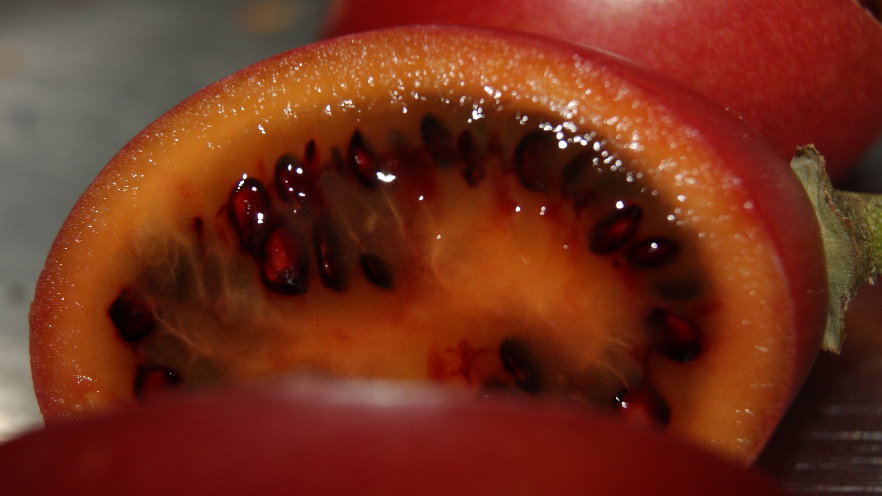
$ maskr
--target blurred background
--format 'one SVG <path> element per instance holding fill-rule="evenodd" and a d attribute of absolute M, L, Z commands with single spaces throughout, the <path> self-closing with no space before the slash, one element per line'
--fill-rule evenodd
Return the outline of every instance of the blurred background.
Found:
<path fill-rule="evenodd" d="M 27 316 L 35 281 L 54 236 L 76 199 L 111 156 L 148 123 L 199 88 L 262 58 L 314 40 L 328 0 L 0 0 L 0 235 L 0 442 L 41 423 L 30 381 Z M 809 494 L 882 494 L 882 332 L 878 331 L 882 316 L 882 292 L 865 290 L 849 325 L 852 338 L 843 357 L 823 356 L 806 389 L 762 461 L 762 466 L 787 482 L 792 489 Z M 882 192 L 882 146 L 877 146 L 849 182 L 849 187 Z"/>

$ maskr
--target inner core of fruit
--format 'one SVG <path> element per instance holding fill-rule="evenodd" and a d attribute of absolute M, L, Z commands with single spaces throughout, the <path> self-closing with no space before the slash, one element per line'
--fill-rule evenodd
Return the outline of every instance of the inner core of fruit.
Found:
<path fill-rule="evenodd" d="M 433 379 L 470 387 L 489 394 L 499 389 L 559 393 L 607 408 L 624 401 L 629 392 L 654 393 L 645 369 L 655 353 L 678 363 L 696 359 L 713 324 L 707 309 L 713 306 L 713 292 L 700 267 L 691 229 L 678 226 L 678 209 L 659 198 L 634 170 L 607 148 L 603 137 L 542 116 L 503 112 L 480 113 L 480 105 L 445 104 L 433 112 L 413 103 L 403 115 L 373 115 L 348 128 L 338 125 L 339 138 L 293 140 L 290 153 L 254 163 L 240 176 L 227 176 L 222 196 L 171 216 L 162 213 L 131 240 L 132 277 L 107 309 L 119 336 L 132 345 L 137 364 L 133 387 L 138 395 L 158 384 L 201 384 L 273 375 L 284 369 L 319 374 L 414 380 Z M 657 415 L 667 416 L 660 397 Z"/>

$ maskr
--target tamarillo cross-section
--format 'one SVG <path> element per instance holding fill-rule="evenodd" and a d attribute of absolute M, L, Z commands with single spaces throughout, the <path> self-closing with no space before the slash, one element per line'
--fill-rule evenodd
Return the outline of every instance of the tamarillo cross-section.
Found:
<path fill-rule="evenodd" d="M 714 104 L 629 63 L 600 52 L 525 35 L 455 28 L 408 28 L 362 34 L 306 46 L 263 61 L 200 91 L 147 127 L 111 161 L 77 203 L 56 240 L 39 283 L 31 317 L 34 384 L 47 423 L 148 400 L 163 394 L 299 375 L 437 383 L 481 400 L 502 395 L 549 398 L 628 419 L 690 440 L 746 465 L 758 454 L 801 384 L 817 351 L 826 316 L 826 274 L 817 220 L 801 184 L 761 137 Z"/>

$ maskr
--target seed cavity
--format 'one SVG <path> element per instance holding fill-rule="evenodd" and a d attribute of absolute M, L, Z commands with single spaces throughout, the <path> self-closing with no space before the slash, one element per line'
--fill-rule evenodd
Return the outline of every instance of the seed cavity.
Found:
<path fill-rule="evenodd" d="M 543 380 L 537 358 L 533 349 L 524 339 L 513 337 L 502 341 L 499 347 L 499 357 L 505 370 L 511 373 L 517 385 L 523 390 L 530 393 L 538 393 L 542 388 Z"/>
<path fill-rule="evenodd" d="M 325 164 L 319 162 L 316 140 L 308 140 L 302 155 L 282 154 L 264 179 L 242 176 L 217 214 L 222 222 L 227 217 L 246 254 L 229 258 L 229 250 L 238 251 L 228 229 L 206 229 L 201 217 L 192 217 L 192 227 L 184 226 L 190 245 L 165 251 L 162 266 L 136 278 L 138 291 L 147 288 L 150 302 L 191 301 L 199 294 L 200 311 L 210 316 L 211 340 L 226 339 L 245 354 L 265 344 L 254 334 L 240 332 L 255 320 L 237 308 L 226 314 L 228 304 L 252 308 L 255 289 L 291 296 L 319 292 L 318 303 L 346 304 L 344 292 L 361 273 L 370 285 L 386 290 L 411 288 L 410 277 L 437 260 L 422 257 L 425 251 L 437 249 L 438 275 L 470 252 L 454 247 L 458 228 L 496 205 L 506 205 L 493 213 L 493 225 L 504 229 L 512 197 L 523 198 L 525 190 L 550 194 L 540 203 L 545 220 L 571 222 L 555 241 L 568 249 L 574 237 L 587 239 L 591 253 L 610 254 L 615 267 L 637 269 L 664 267 L 681 257 L 680 237 L 666 229 L 649 238 L 637 231 L 659 225 L 658 205 L 642 193 L 644 184 L 628 184 L 606 166 L 610 153 L 602 147 L 576 144 L 562 151 L 555 133 L 518 127 L 515 135 L 499 133 L 480 124 L 463 129 L 428 113 L 419 120 L 419 137 L 413 130 L 391 132 L 387 148 L 372 149 L 357 128 L 347 140 L 329 145 Z M 667 424 L 671 413 L 664 399 L 646 384 L 641 364 L 647 348 L 679 363 L 693 360 L 701 351 L 701 331 L 690 319 L 694 315 L 657 308 L 645 313 L 645 340 L 620 353 L 571 353 L 568 344 L 543 339 L 531 329 L 476 348 L 462 343 L 455 373 L 482 396 L 540 392 L 608 410 L 615 407 L 626 415 L 659 425 Z M 108 315 L 123 340 L 133 343 L 140 364 L 133 385 L 138 396 L 177 385 L 184 376 L 188 383 L 210 384 L 229 380 L 228 356 L 204 355 L 202 329 L 163 305 L 156 314 L 134 289 L 124 289 L 108 308 Z M 703 296 L 699 271 L 677 265 L 678 271 L 641 272 L 638 287 L 654 305 L 678 309 L 698 306 L 681 302 Z M 505 184 L 487 184 L 475 191 L 477 208 L 444 190 L 452 179 L 456 193 L 484 184 L 488 178 L 505 177 Z M 271 303 L 298 307 L 305 298 L 273 298 Z M 394 187 L 384 187 L 386 170 L 401 176 Z M 522 324 L 497 324 L 495 309 L 493 323 L 508 333 Z M 458 217 L 449 221 L 447 207 L 456 203 Z M 537 232 L 528 228 L 511 236 L 532 236 Z M 218 237 L 225 241 L 220 249 L 208 242 Z M 402 265 L 414 261 L 416 271 Z M 635 278 L 616 269 L 613 274 Z M 477 266 L 473 277 L 484 277 Z M 495 289 L 476 285 L 479 292 Z M 573 203 L 576 215 L 566 209 Z"/>
<path fill-rule="evenodd" d="M 648 317 L 648 324 L 652 334 L 651 340 L 656 350 L 669 359 L 680 362 L 687 362 L 692 360 L 701 352 L 701 339 L 699 327 L 684 317 L 664 309 L 654 309 Z"/>
<path fill-rule="evenodd" d="M 633 236 L 636 231 L 642 216 L 643 211 L 641 206 L 620 202 L 616 209 L 595 225 L 589 235 L 589 247 L 592 252 L 598 254 L 608 254 L 616 251 L 624 246 Z"/>
<path fill-rule="evenodd" d="M 360 264 L 363 272 L 368 281 L 379 288 L 386 289 L 392 289 L 394 285 L 393 277 L 388 267 L 379 256 L 369 253 L 360 254 Z"/>
<path fill-rule="evenodd" d="M 270 200 L 263 183 L 256 178 L 245 177 L 235 185 L 231 192 L 228 203 L 230 220 L 233 227 L 237 234 L 242 246 L 249 250 L 253 248 L 259 238 L 259 234 L 264 231 L 270 219 Z"/>
<path fill-rule="evenodd" d="M 636 242 L 627 249 L 626 258 L 630 265 L 633 267 L 645 269 L 657 268 L 666 265 L 674 260 L 679 252 L 679 244 L 675 241 L 662 237 L 652 237 Z"/>
<path fill-rule="evenodd" d="M 272 291 L 283 294 L 298 295 L 306 293 L 308 284 L 308 268 L 309 262 L 308 253 L 301 240 L 292 229 L 282 226 L 270 231 L 264 243 L 262 252 L 261 275 L 266 287 Z"/>
<path fill-rule="evenodd" d="M 108 308 L 108 315 L 119 336 L 125 341 L 134 343 L 141 340 L 153 332 L 157 326 L 157 321 L 153 311 L 135 290 L 131 288 L 126 288 L 121 291 Z"/>

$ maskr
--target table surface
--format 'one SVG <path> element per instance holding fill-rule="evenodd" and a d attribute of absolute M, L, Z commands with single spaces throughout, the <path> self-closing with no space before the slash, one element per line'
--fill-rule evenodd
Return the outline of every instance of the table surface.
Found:
<path fill-rule="evenodd" d="M 1 0 L 0 9 L 0 232 L 5 234 L 0 249 L 0 442 L 41 423 L 31 388 L 27 346 L 27 314 L 36 279 L 51 242 L 73 202 L 111 156 L 150 121 L 200 87 L 257 60 L 314 39 L 326 2 L 322 0 L 160 0 L 145 2 L 127 0 Z M 850 340 L 842 356 L 822 356 L 807 385 L 759 464 L 793 491 L 805 494 L 882 494 L 882 331 L 882 289 L 864 290 L 849 321 Z M 863 189 L 882 191 L 882 146 L 878 146 L 852 181 Z"/>

